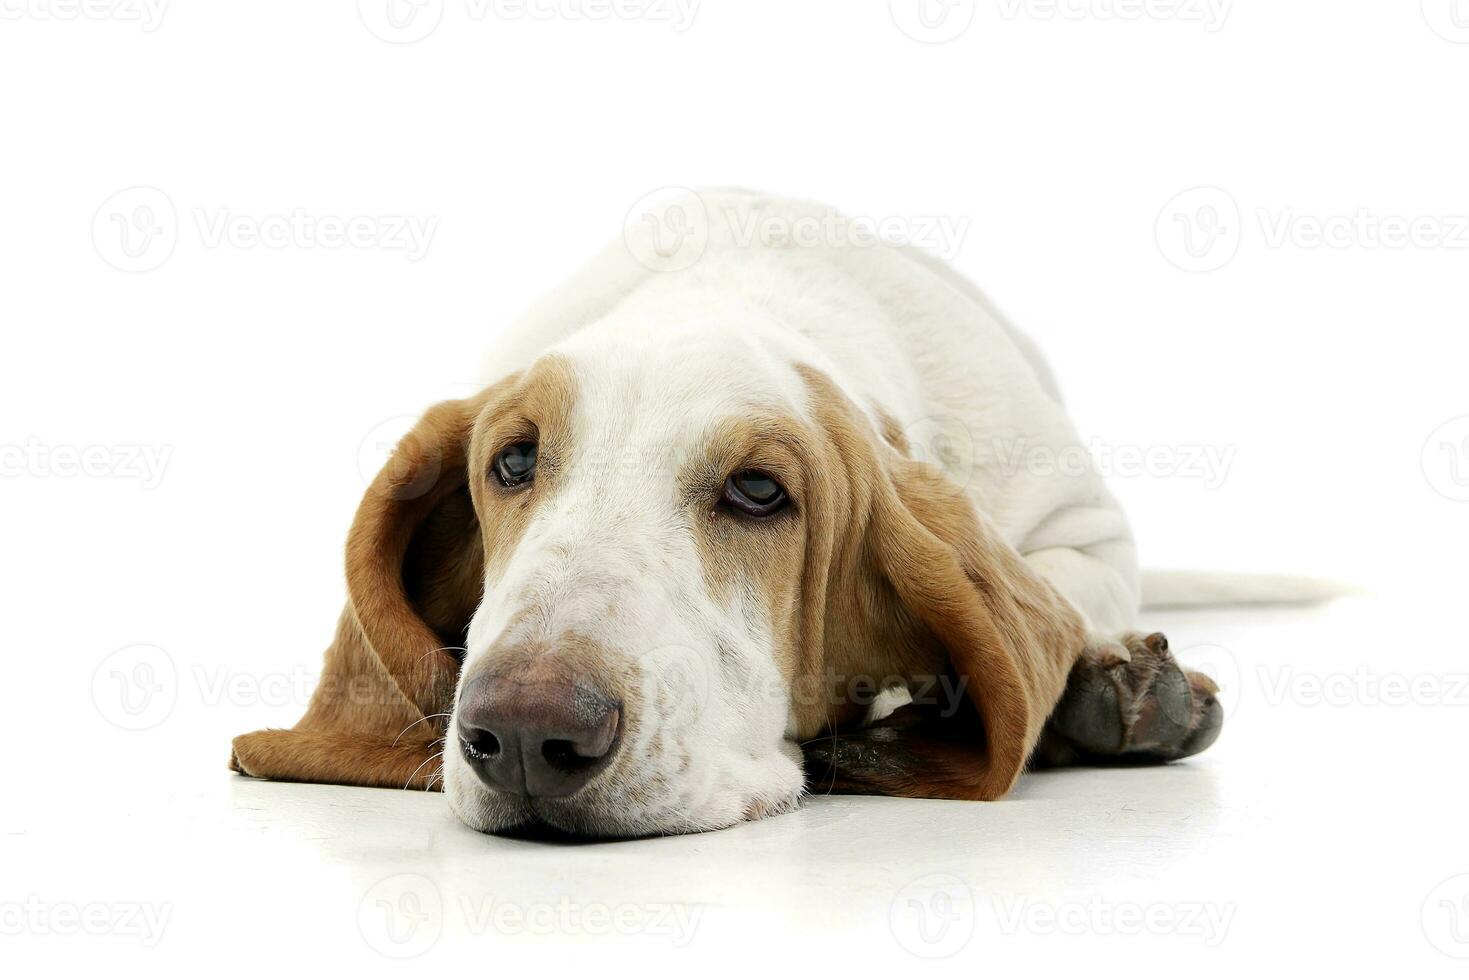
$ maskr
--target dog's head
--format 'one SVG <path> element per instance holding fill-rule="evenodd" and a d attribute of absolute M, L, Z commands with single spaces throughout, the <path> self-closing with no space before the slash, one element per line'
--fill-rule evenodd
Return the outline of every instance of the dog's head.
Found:
<path fill-rule="evenodd" d="M 403 441 L 363 502 L 349 544 L 349 584 L 356 618 L 378 654 L 422 659 L 426 683 L 408 696 L 426 713 L 448 710 L 443 781 L 455 814 L 475 829 L 498 832 L 537 822 L 584 834 L 617 836 L 713 829 L 793 807 L 807 785 L 801 746 L 859 725 L 885 689 L 905 688 L 925 711 L 924 734 L 882 758 L 819 755 L 844 771 L 811 773 L 814 792 L 836 777 L 850 788 L 909 795 L 999 797 L 1020 772 L 1081 640 L 1080 620 L 994 533 L 955 480 L 911 456 L 905 433 L 878 405 L 864 403 L 813 362 L 728 330 L 681 330 L 675 342 L 637 324 L 609 323 L 586 331 L 471 399 L 437 405 Z"/>

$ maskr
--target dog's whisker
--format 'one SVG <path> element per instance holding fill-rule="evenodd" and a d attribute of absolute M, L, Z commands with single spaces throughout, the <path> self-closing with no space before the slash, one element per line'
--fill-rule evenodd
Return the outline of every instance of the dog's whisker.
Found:
<path fill-rule="evenodd" d="M 413 772 L 405 782 L 403 789 L 407 790 L 412 783 L 414 779 L 424 767 L 438 760 L 442 760 L 442 750 L 431 755 L 422 762 Z"/>
<path fill-rule="evenodd" d="M 436 718 L 450 718 L 452 714 L 445 712 L 441 712 L 428 715 L 412 723 L 399 732 L 392 743 L 393 747 L 397 747 L 400 739 L 410 730 L 418 725 Z"/>

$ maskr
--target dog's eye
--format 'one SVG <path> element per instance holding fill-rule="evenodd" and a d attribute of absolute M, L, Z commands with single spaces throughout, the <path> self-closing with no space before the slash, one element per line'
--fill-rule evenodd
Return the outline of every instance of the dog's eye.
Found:
<path fill-rule="evenodd" d="M 765 517 L 779 511 L 789 501 L 786 492 L 780 483 L 766 473 L 756 470 L 748 470 L 735 473 L 727 478 L 722 497 L 729 505 L 750 516 Z"/>
<path fill-rule="evenodd" d="M 501 450 L 494 460 L 493 467 L 496 476 L 505 487 L 514 487 L 532 480 L 536 466 L 538 447 L 537 443 L 526 441 L 512 444 Z"/>

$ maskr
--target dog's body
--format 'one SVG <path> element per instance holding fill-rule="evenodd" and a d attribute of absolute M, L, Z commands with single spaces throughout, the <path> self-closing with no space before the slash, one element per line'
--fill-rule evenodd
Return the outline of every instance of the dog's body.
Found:
<path fill-rule="evenodd" d="M 442 775 L 456 813 L 475 828 L 496 831 L 538 820 L 575 831 L 622 834 L 707 829 L 790 808 L 808 783 L 895 794 L 994 798 L 1006 792 L 1028 759 L 1095 760 L 1121 755 L 1168 759 L 1202 750 L 1219 730 L 1208 680 L 1179 672 L 1160 637 L 1131 634 L 1138 611 L 1138 571 L 1128 523 L 1094 469 L 1034 465 L 1035 460 L 1075 459 L 1079 441 L 1038 352 L 998 317 L 975 288 L 942 263 L 896 245 L 770 238 L 769 229 L 830 228 L 842 219 L 816 205 L 727 191 L 675 201 L 599 256 L 495 343 L 482 395 L 431 410 L 363 500 L 348 548 L 349 603 L 312 709 L 293 732 L 262 732 L 236 740 L 234 766 L 256 776 L 427 786 L 438 733 L 448 736 Z M 698 253 L 667 245 L 667 231 L 694 228 Z"/>

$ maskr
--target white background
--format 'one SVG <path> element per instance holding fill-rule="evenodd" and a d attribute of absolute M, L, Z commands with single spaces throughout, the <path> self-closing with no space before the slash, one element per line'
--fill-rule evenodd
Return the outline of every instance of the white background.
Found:
<path fill-rule="evenodd" d="M 0 582 L 7 678 L 1 686 L 0 941 L 30 967 L 61 962 L 135 972 L 385 965 L 379 954 L 421 953 L 432 969 L 545 967 L 526 930 L 474 921 L 464 900 L 534 909 L 569 902 L 703 911 L 692 942 L 676 947 L 653 926 L 631 941 L 691 969 L 732 943 L 769 969 L 799 958 L 906 967 L 938 952 L 1018 968 L 1108 959 L 1219 976 L 1262 961 L 1446 975 L 1469 950 L 1468 859 L 1463 833 L 1464 559 L 1469 538 L 1468 126 L 1469 2 L 1423 1 L 984 0 L 930 5 L 928 29 L 915 2 L 627 1 L 606 17 L 566 0 L 497 7 L 457 0 L 401 6 L 395 30 L 383 2 L 208 4 L 0 0 L 0 330 Z M 795 815 L 705 837 L 568 850 L 478 837 L 451 822 L 439 796 L 255 784 L 224 772 L 230 736 L 298 717 L 342 598 L 341 545 L 357 497 L 391 441 L 428 402 L 463 393 L 497 328 L 611 237 L 643 196 L 664 187 L 732 184 L 807 196 L 914 233 L 939 219 L 964 230 L 950 256 L 1050 355 L 1081 429 L 1107 458 L 1149 452 L 1152 465 L 1111 468 L 1149 566 L 1289 571 L 1337 577 L 1375 592 L 1324 611 L 1159 616 L 1176 643 L 1234 683 L 1226 737 L 1202 759 L 1165 769 L 1033 776 L 1002 805 L 824 800 Z M 382 892 L 423 902 L 430 928 L 405 947 L 370 924 Z M 366 241 L 330 247 L 299 232 L 252 245 L 291 216 L 317 227 L 364 217 Z M 1180 922 L 1198 902 L 1233 921 L 1212 945 Z M 1168 921 L 1136 937 L 1108 916 L 1134 906 Z M 166 915 L 156 943 L 127 927 L 128 907 Z M 421 253 L 392 246 L 398 217 L 430 230 Z M 66 935 L 66 909 L 93 909 L 97 935 Z M 601 965 L 600 947 L 582 942 L 556 963 Z M 999 923 L 1016 900 L 1042 910 L 1028 926 Z M 910 908 L 952 927 L 915 935 Z M 119 676 L 157 697 L 120 703 Z M 1390 678 L 1420 683 L 1403 701 L 1383 693 Z M 588 938 L 563 910 L 552 931 Z M 1047 930 L 1046 909 L 1081 925 Z"/>

